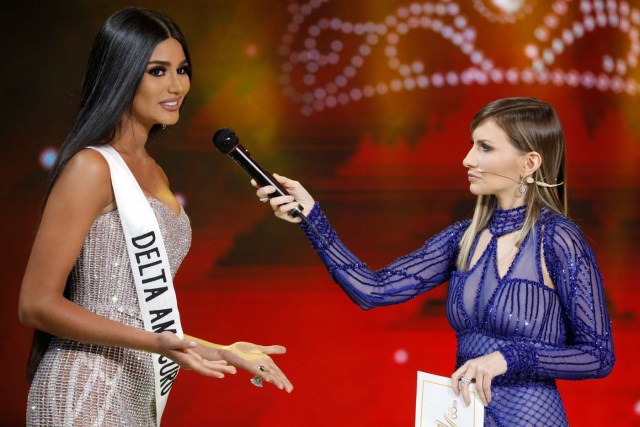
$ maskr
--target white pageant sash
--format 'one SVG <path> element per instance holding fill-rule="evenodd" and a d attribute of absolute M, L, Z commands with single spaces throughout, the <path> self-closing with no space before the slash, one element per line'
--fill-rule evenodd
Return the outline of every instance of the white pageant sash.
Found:
<path fill-rule="evenodd" d="M 143 319 L 145 330 L 158 333 L 165 331 L 174 332 L 179 338 L 183 336 L 169 262 L 164 243 L 155 214 L 138 183 L 119 153 L 109 145 L 88 147 L 101 153 L 109 164 L 113 190 L 127 245 L 129 257 Z M 155 382 L 156 419 L 158 427 L 169 393 L 180 367 L 173 361 L 159 354 L 152 354 Z"/>

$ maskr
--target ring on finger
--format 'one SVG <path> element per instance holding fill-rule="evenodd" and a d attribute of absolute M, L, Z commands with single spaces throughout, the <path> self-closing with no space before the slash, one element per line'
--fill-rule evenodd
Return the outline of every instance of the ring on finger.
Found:
<path fill-rule="evenodd" d="M 258 371 L 263 372 L 267 372 L 267 369 L 262 365 L 260 365 L 257 367 Z"/>
<path fill-rule="evenodd" d="M 471 383 L 471 379 L 465 374 L 458 380 L 462 383 L 467 385 Z"/>
<path fill-rule="evenodd" d="M 267 197 L 263 197 L 259 199 L 261 203 L 262 201 L 263 203 L 268 201 L 270 199 Z"/>

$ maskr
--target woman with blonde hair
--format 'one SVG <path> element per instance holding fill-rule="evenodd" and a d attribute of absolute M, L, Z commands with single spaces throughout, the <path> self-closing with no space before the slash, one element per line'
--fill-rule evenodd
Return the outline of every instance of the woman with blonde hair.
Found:
<path fill-rule="evenodd" d="M 456 368 L 452 376 L 454 389 L 469 404 L 469 384 L 475 381 L 478 395 L 485 406 L 485 426 L 531 425 L 564 426 L 568 421 L 554 380 L 599 378 L 608 375 L 615 361 L 609 316 L 607 312 L 601 275 L 593 253 L 579 229 L 566 215 L 565 144 L 562 127 L 554 109 L 540 100 L 528 98 L 506 98 L 491 102 L 477 113 L 471 122 L 472 146 L 463 161 L 470 184 L 470 192 L 478 197 L 472 220 L 458 222 L 431 238 L 418 250 L 377 271 L 372 271 L 344 246 L 318 204 L 298 182 L 276 175 L 290 195 L 270 198 L 270 203 L 277 217 L 293 222 L 301 221 L 287 213 L 300 204 L 320 236 L 305 224 L 301 225 L 333 279 L 357 305 L 365 309 L 404 302 L 448 281 L 447 315 L 458 341 Z M 257 195 L 265 202 L 274 189 L 268 186 L 258 189 Z"/>

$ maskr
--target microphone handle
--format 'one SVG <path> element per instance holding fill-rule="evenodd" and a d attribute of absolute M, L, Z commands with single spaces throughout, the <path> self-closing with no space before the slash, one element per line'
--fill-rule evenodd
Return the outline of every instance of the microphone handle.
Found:
<path fill-rule="evenodd" d="M 284 188 L 273 176 L 258 165 L 250 156 L 249 152 L 238 143 L 229 153 L 229 156 L 252 178 L 262 187 L 269 185 L 274 187 L 275 191 L 269 194 L 268 197 L 271 198 L 279 196 L 290 195 Z M 302 206 L 298 204 L 298 208 L 295 208 L 289 211 L 289 214 L 294 217 L 303 217 Z"/>
<path fill-rule="evenodd" d="M 290 195 L 279 182 L 268 172 L 259 166 L 251 157 L 248 151 L 238 143 L 228 154 L 243 170 L 261 186 L 265 186 L 269 185 L 274 187 L 275 191 L 267 196 L 270 198 L 278 196 Z M 304 221 L 314 232 L 326 248 L 330 247 L 323 237 L 322 237 L 316 228 L 308 219 L 302 211 L 303 207 L 299 204 L 298 207 L 290 210 L 288 214 L 293 217 L 297 217 Z"/>
<path fill-rule="evenodd" d="M 243 170 L 261 186 L 265 186 L 269 185 L 274 187 L 275 191 L 267 196 L 270 198 L 278 196 L 290 195 L 279 182 L 268 172 L 259 166 L 251 157 L 249 152 L 238 143 L 228 154 Z M 290 210 L 288 214 L 293 217 L 297 217 L 304 221 L 314 232 L 326 248 L 330 247 L 323 237 L 322 237 L 316 228 L 308 219 L 302 211 L 303 209 L 301 205 Z"/>

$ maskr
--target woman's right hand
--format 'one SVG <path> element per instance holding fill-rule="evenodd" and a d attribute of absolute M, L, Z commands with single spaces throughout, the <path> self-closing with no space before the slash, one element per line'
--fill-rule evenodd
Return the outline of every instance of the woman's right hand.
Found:
<path fill-rule="evenodd" d="M 235 367 L 228 365 L 227 361 L 223 360 L 209 360 L 205 359 L 193 349 L 199 345 L 195 341 L 181 338 L 170 332 L 166 331 L 161 333 L 157 334 L 158 353 L 172 360 L 184 369 L 191 370 L 201 375 L 216 378 L 224 378 L 225 374 L 235 374 L 237 371 Z"/>
<path fill-rule="evenodd" d="M 269 199 L 268 196 L 276 190 L 273 186 L 267 186 L 259 188 L 255 180 L 251 180 L 251 184 L 258 189 L 256 193 L 258 197 L 262 201 L 269 202 L 276 216 L 281 219 L 294 223 L 300 222 L 301 218 L 289 215 L 289 211 L 300 206 L 302 207 L 302 211 L 306 216 L 311 211 L 315 203 L 313 198 L 303 186 L 298 182 L 277 174 L 272 175 L 285 189 L 290 195 L 273 197 Z"/>

